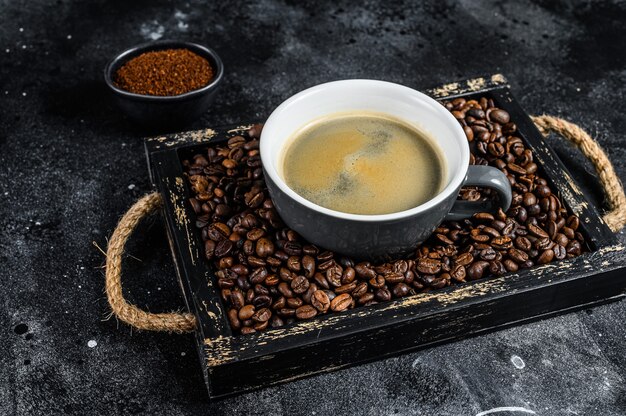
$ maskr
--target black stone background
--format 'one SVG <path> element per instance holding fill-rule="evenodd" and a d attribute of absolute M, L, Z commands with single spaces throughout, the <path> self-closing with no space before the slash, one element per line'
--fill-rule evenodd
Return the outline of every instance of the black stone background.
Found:
<path fill-rule="evenodd" d="M 92 244 L 93 240 L 103 248 L 118 218 L 137 198 L 150 190 L 140 131 L 116 110 L 102 83 L 102 70 L 108 59 L 126 48 L 154 37 L 193 40 L 217 49 L 226 66 L 225 82 L 214 107 L 193 128 L 264 119 L 285 98 L 316 83 L 345 78 L 376 78 L 401 83 L 418 89 L 495 72 L 506 74 L 518 99 L 529 112 L 556 114 L 577 122 L 594 135 L 610 155 L 621 178 L 626 178 L 624 101 L 626 97 L 626 2 L 517 1 L 346 2 L 342 1 L 174 2 L 159 0 L 109 1 L 0 1 L 0 403 L 1 415 L 103 414 L 114 415 L 354 414 L 473 415 L 498 407 L 519 407 L 540 415 L 625 415 L 626 339 L 626 303 L 619 302 L 481 336 L 208 404 L 193 338 L 188 336 L 136 332 L 108 317 L 103 288 L 103 256 Z M 128 249 L 124 281 L 129 299 L 152 311 L 172 310 L 183 305 L 168 250 L 162 221 L 157 219 L 142 226 Z M 602 206 L 603 197 L 591 166 L 570 146 L 552 138 L 551 143 L 596 205 Z"/>

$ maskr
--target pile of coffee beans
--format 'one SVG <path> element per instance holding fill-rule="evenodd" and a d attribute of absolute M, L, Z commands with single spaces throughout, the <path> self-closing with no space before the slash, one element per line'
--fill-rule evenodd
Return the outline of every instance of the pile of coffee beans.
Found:
<path fill-rule="evenodd" d="M 585 248 L 583 235 L 578 231 L 579 219 L 569 213 L 539 173 L 531 151 L 516 133 L 517 129 L 507 112 L 496 107 L 491 99 L 484 97 L 477 100 L 455 99 L 444 104 L 462 125 L 470 144 L 472 164 L 496 166 L 506 174 L 513 188 L 513 202 L 508 212 L 478 213 L 471 220 L 443 222 L 430 239 L 416 249 L 411 257 L 382 264 L 357 262 L 306 242 L 292 230 L 286 227 L 275 210 L 264 181 L 259 152 L 260 125 L 253 126 L 245 136 L 235 136 L 222 145 L 213 146 L 183 163 L 194 196 L 188 201 L 196 214 L 196 226 L 200 229 L 206 257 L 215 268 L 217 281 L 233 332 L 245 334 L 286 325 L 296 321 L 438 289 L 455 284 L 503 274 L 579 255 Z M 463 188 L 459 197 L 465 200 L 479 200 L 492 197 L 489 189 Z"/>

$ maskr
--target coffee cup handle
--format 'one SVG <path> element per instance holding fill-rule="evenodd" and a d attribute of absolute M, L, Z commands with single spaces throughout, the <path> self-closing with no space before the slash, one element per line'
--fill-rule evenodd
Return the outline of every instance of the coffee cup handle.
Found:
<path fill-rule="evenodd" d="M 469 165 L 467 174 L 462 186 L 474 186 L 490 188 L 496 191 L 499 197 L 498 200 L 476 201 L 467 201 L 457 200 L 450 211 L 444 219 L 456 221 L 472 217 L 475 213 L 482 212 L 490 212 L 495 213 L 500 208 L 505 212 L 509 209 L 512 199 L 512 191 L 510 183 L 506 175 L 501 171 L 494 167 L 478 165 Z"/>

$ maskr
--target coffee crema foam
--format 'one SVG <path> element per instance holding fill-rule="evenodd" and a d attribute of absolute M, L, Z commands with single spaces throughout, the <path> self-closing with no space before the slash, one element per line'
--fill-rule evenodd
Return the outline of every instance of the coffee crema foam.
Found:
<path fill-rule="evenodd" d="M 394 213 L 413 208 L 431 199 L 441 191 L 446 177 L 446 167 L 439 147 L 430 137 L 403 121 L 384 114 L 355 112 L 334 114 L 317 120 L 303 127 L 292 135 L 283 154 L 282 176 L 288 186 L 304 198 L 316 204 L 330 209 L 347 213 L 370 215 Z"/>

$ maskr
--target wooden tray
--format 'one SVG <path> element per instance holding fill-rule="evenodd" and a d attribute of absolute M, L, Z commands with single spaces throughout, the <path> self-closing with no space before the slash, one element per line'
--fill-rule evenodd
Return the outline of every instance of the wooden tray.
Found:
<path fill-rule="evenodd" d="M 581 232 L 585 235 L 590 251 L 576 257 L 495 278 L 489 278 L 375 305 L 357 308 L 344 313 L 327 315 L 280 328 L 247 335 L 232 334 L 213 273 L 203 255 L 203 245 L 199 230 L 194 227 L 195 216 L 188 200 L 191 194 L 183 174 L 181 160 L 210 143 L 222 142 L 246 130 L 250 125 L 189 132 L 146 139 L 145 145 L 152 182 L 163 197 L 168 236 L 180 283 L 188 308 L 198 319 L 196 338 L 206 384 L 211 398 L 217 398 L 341 368 L 449 341 L 623 297 L 626 289 L 625 250 L 575 183 L 565 167 L 541 136 L 529 117 L 514 99 L 503 75 L 494 76 L 445 85 L 425 92 L 440 101 L 456 97 L 488 96 L 509 113 L 552 189 L 558 190 L 567 208 L 579 216 Z"/>

